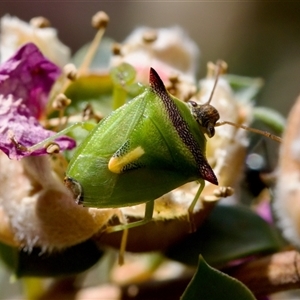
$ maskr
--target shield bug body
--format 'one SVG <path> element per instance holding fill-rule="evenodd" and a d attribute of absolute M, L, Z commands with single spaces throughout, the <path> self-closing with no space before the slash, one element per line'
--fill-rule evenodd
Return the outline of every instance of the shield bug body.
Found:
<path fill-rule="evenodd" d="M 130 206 L 146 202 L 145 218 L 141 221 L 115 226 L 110 231 L 116 231 L 141 225 L 152 219 L 154 200 L 175 188 L 192 181 L 198 181 L 200 185 L 198 192 L 190 206 L 189 213 L 191 213 L 203 189 L 205 180 L 217 185 L 217 179 L 205 156 L 206 142 L 204 131 L 213 137 L 213 128 L 218 118 L 218 114 L 212 122 L 203 122 L 199 120 L 199 115 L 195 116 L 195 103 L 188 105 L 170 95 L 155 70 L 150 69 L 150 87 L 145 89 L 143 93 L 120 108 L 98 124 L 78 148 L 68 166 L 65 182 L 72 192 L 77 202 L 89 207 L 108 208 Z"/>

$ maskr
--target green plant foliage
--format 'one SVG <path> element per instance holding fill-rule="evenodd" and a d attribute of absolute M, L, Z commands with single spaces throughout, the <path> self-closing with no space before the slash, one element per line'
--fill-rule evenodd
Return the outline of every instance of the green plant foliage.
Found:
<path fill-rule="evenodd" d="M 0 243 L 0 255 L 5 264 L 13 271 L 16 277 L 32 276 L 35 277 L 45 277 L 66 276 L 80 273 L 88 269 L 96 263 L 102 256 L 103 252 L 97 247 L 93 241 L 89 240 L 88 241 L 60 251 L 54 251 L 50 253 L 42 253 L 40 248 L 34 248 L 32 251 L 28 252 Z"/>
<path fill-rule="evenodd" d="M 68 115 L 81 114 L 87 105 L 90 105 L 96 112 L 100 112 L 105 116 L 109 114 L 112 110 L 111 97 L 113 85 L 111 78 L 108 74 L 96 74 L 88 74 L 79 78 L 73 83 L 69 87 L 66 91 L 66 96 L 72 100 L 71 105 L 67 108 L 66 112 Z"/>
<path fill-rule="evenodd" d="M 284 130 L 286 122 L 286 119 L 278 112 L 270 108 L 266 107 L 254 107 L 253 111 L 255 120 L 259 120 L 260 121 L 265 125 L 266 125 L 277 134 L 282 134 Z"/>
<path fill-rule="evenodd" d="M 247 257 L 252 255 L 271 252 L 279 250 L 282 245 L 274 228 L 247 207 L 241 206 L 237 206 L 217 205 L 212 212 L 206 221 L 197 232 L 191 234 L 185 239 L 178 244 L 168 250 L 166 254 L 168 257 L 186 264 L 197 266 L 199 254 L 202 254 L 210 265 L 216 266 L 220 266 L 228 262 L 233 260 Z"/>
<path fill-rule="evenodd" d="M 264 81 L 260 78 L 255 78 L 249 77 L 230 74 L 223 75 L 223 77 L 227 80 L 234 92 L 237 100 L 238 99 L 244 100 L 246 101 L 253 100 L 257 95 L 260 91 L 263 85 Z"/>
<path fill-rule="evenodd" d="M 200 256 L 197 270 L 193 278 L 189 284 L 180 300 L 222 300 L 227 299 L 250 300 L 256 299 L 247 287 L 237 280 L 215 269 L 210 267 L 204 260 L 202 256 Z"/>
<path fill-rule="evenodd" d="M 234 92 L 236 99 L 240 99 L 241 101 L 245 101 L 254 100 L 257 95 L 260 91 L 264 83 L 261 78 L 254 78 L 229 74 L 225 74 L 227 75 L 223 75 L 230 85 Z M 279 112 L 267 107 L 262 107 L 258 106 L 253 108 L 253 113 L 254 121 L 261 121 L 265 125 L 275 132 L 274 133 L 279 135 L 283 132 L 285 125 L 286 121 L 284 117 Z"/>

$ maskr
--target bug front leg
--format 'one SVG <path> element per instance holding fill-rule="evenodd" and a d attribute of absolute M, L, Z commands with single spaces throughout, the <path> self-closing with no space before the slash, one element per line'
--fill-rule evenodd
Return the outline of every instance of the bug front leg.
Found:
<path fill-rule="evenodd" d="M 205 184 L 204 180 L 201 180 L 200 183 L 200 185 L 194 198 L 188 209 L 188 213 L 187 218 L 188 216 L 188 221 L 190 224 L 190 232 L 194 232 L 196 231 L 196 227 L 193 214 L 195 206 L 200 197 L 201 194 L 205 186 Z"/>
<path fill-rule="evenodd" d="M 208 217 L 212 210 L 218 203 L 222 198 L 224 198 L 232 196 L 234 192 L 234 189 L 230 187 L 226 186 L 221 186 L 209 191 L 211 192 L 210 193 L 206 193 L 206 195 L 201 196 L 201 206 L 202 204 L 201 213 L 201 220 L 205 220 Z"/>
<path fill-rule="evenodd" d="M 118 262 L 120 266 L 124 264 L 124 258 L 127 244 L 128 236 L 128 229 L 124 229 L 122 235 L 119 252 L 119 255 Z M 123 224 L 127 224 L 127 222 L 126 218 L 123 213 L 119 210 L 118 218 Z"/>
<path fill-rule="evenodd" d="M 230 187 L 221 186 L 213 190 L 212 194 L 207 195 L 203 196 L 202 197 L 201 194 L 205 186 L 205 181 L 201 182 L 200 181 L 200 185 L 194 198 L 188 209 L 188 220 L 190 223 L 190 232 L 195 232 L 197 229 L 194 219 L 194 209 L 197 202 L 200 198 L 200 196 L 201 196 L 201 201 L 202 205 L 201 210 L 201 220 L 204 220 L 218 201 L 222 198 L 225 198 L 230 196 L 234 194 L 234 189 Z"/>
<path fill-rule="evenodd" d="M 119 220 L 123 223 L 120 225 L 112 226 L 107 228 L 105 232 L 110 233 L 118 231 L 123 231 L 120 247 L 119 252 L 119 265 L 123 265 L 124 263 L 124 256 L 125 254 L 128 237 L 128 229 L 144 225 L 145 224 L 152 220 L 153 213 L 154 207 L 154 201 L 150 201 L 146 203 L 145 214 L 144 219 L 140 221 L 129 223 L 128 224 L 126 218 L 122 213 L 118 215 Z"/>
<path fill-rule="evenodd" d="M 144 218 L 142 220 L 130 223 L 113 226 L 107 228 L 106 231 L 109 233 L 124 230 L 140 226 L 144 225 L 151 221 L 153 216 L 154 206 L 154 200 L 146 202 L 146 205 Z"/>

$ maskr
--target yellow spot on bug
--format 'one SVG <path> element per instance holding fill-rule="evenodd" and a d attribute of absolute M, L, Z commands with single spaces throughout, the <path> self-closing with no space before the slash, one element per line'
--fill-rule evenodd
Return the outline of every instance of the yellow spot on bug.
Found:
<path fill-rule="evenodd" d="M 139 159 L 145 152 L 143 148 L 140 146 L 139 146 L 122 156 L 113 156 L 109 161 L 108 165 L 108 169 L 112 172 L 118 174 L 122 173 L 125 167 L 132 163 L 133 163 Z"/>

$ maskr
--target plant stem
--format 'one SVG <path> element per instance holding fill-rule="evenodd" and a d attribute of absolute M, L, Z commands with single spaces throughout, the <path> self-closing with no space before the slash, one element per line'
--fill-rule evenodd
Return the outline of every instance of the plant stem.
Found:
<path fill-rule="evenodd" d="M 116 85 L 114 85 L 113 92 L 113 103 L 112 107 L 114 111 L 115 110 L 125 104 L 127 95 L 127 93 L 125 89 Z"/>
<path fill-rule="evenodd" d="M 33 277 L 24 277 L 22 280 L 24 293 L 25 299 L 29 300 L 33 300 L 37 299 L 45 292 L 44 287 L 43 280 L 39 278 Z"/>
<path fill-rule="evenodd" d="M 299 289 L 300 283 L 300 279 L 299 275 L 300 271 L 300 253 L 296 251 L 286 251 L 273 254 L 272 255 L 256 259 L 225 272 L 234 277 L 242 282 L 257 296 L 266 296 L 277 292 L 295 289 Z"/>

